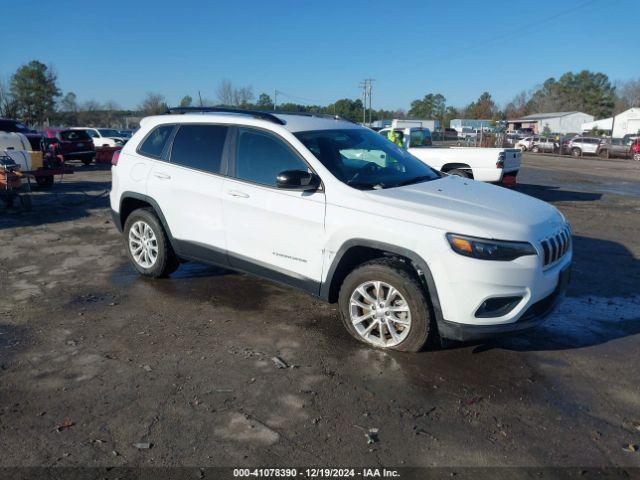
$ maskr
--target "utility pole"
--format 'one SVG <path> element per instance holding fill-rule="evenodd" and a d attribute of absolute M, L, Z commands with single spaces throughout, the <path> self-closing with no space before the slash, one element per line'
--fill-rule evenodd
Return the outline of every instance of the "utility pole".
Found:
<path fill-rule="evenodd" d="M 277 89 L 274 89 L 274 111 L 278 110 L 277 109 L 277 97 L 278 93 Z"/>
<path fill-rule="evenodd" d="M 199 101 L 200 107 L 203 107 L 202 99 L 200 90 L 198 90 Z"/>
<path fill-rule="evenodd" d="M 364 78 L 363 82 L 359 83 L 359 87 L 363 89 L 363 124 L 367 124 L 367 107 L 369 110 L 369 123 L 371 123 L 372 117 L 371 109 L 372 83 L 375 79 L 371 78 Z"/>
<path fill-rule="evenodd" d="M 368 82 L 368 92 L 369 106 L 368 104 L 369 112 L 369 125 L 371 125 L 372 121 L 372 82 L 376 80 L 372 78 L 369 78 L 365 80 L 369 81 Z"/>

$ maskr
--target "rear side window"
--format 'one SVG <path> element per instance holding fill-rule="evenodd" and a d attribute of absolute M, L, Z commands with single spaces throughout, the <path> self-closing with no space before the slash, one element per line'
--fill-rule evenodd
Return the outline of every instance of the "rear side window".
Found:
<path fill-rule="evenodd" d="M 161 157 L 163 150 L 174 127 L 173 125 L 164 125 L 157 127 L 149 134 L 141 145 L 138 150 L 141 154 L 152 157 L 159 158 Z"/>
<path fill-rule="evenodd" d="M 69 130 L 65 131 L 61 131 L 59 134 L 61 140 L 66 141 L 87 140 L 91 140 L 91 138 L 87 132 L 83 130 Z"/>
<path fill-rule="evenodd" d="M 270 134 L 255 130 L 241 129 L 237 143 L 236 166 L 236 178 L 270 186 L 276 186 L 276 176 L 284 170 L 308 170 L 307 165 L 282 141 Z"/>
<path fill-rule="evenodd" d="M 171 163 L 204 171 L 214 173 L 220 173 L 223 153 L 228 127 L 219 125 L 181 125 L 173 141 L 171 153 Z"/>

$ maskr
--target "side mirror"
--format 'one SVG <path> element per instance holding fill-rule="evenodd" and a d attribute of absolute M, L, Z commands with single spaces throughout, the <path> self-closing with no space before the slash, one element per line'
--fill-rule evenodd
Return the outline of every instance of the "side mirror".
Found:
<path fill-rule="evenodd" d="M 320 179 L 316 174 L 303 170 L 286 170 L 278 174 L 276 178 L 276 184 L 277 188 L 301 191 L 310 191 L 317 190 L 320 185 Z"/>

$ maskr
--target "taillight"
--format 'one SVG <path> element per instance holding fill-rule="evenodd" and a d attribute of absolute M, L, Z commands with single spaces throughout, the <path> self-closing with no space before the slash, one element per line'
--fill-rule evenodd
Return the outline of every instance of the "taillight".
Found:
<path fill-rule="evenodd" d="M 117 166 L 119 159 L 121 151 L 119 150 L 115 150 L 117 151 L 114 151 L 112 156 L 111 163 L 113 166 Z"/>

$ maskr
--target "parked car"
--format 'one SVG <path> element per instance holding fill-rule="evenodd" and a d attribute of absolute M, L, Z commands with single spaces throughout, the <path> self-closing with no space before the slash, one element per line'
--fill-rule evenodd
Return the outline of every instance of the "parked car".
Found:
<path fill-rule="evenodd" d="M 585 155 L 596 155 L 598 151 L 599 147 L 602 142 L 602 138 L 592 137 L 578 136 L 569 141 L 567 148 L 571 155 L 575 157 L 579 157 Z"/>
<path fill-rule="evenodd" d="M 533 145 L 534 141 L 539 140 L 539 137 L 529 136 L 528 136 L 521 139 L 516 142 L 516 147 L 519 148 L 524 151 L 531 150 L 531 149 Z"/>
<path fill-rule="evenodd" d="M 636 161 L 640 161 L 640 138 L 636 138 L 632 144 L 630 148 L 630 152 L 631 158 Z"/>
<path fill-rule="evenodd" d="M 120 136 L 117 130 L 113 129 L 100 128 L 82 127 L 74 127 L 73 130 L 85 130 L 89 134 L 93 141 L 95 147 L 117 147 L 125 144 L 126 140 Z"/>
<path fill-rule="evenodd" d="M 20 133 L 26 136 L 31 146 L 31 150 L 36 151 L 42 150 L 42 136 L 37 131 L 30 129 L 20 121 L 12 119 L 0 118 L 0 132 L 15 133 Z"/>
<path fill-rule="evenodd" d="M 133 133 L 133 131 L 131 130 L 118 130 L 117 132 L 120 138 L 124 139 L 126 141 L 132 137 Z"/>
<path fill-rule="evenodd" d="M 554 137 L 534 137 L 534 141 L 532 142 L 531 151 L 535 153 L 542 152 L 548 152 L 553 153 L 558 152 L 560 148 L 560 144 L 558 140 Z"/>
<path fill-rule="evenodd" d="M 65 161 L 75 159 L 81 160 L 84 165 L 89 165 L 94 159 L 96 152 L 92 139 L 86 131 L 75 129 L 68 129 L 57 132 L 56 136 L 58 140 L 57 149 L 57 153 L 63 157 Z"/>
<path fill-rule="evenodd" d="M 631 146 L 633 142 L 633 137 L 628 137 L 627 139 L 621 138 L 613 138 L 604 140 L 598 147 L 597 155 L 603 158 L 610 158 L 614 157 L 625 158 L 629 158 L 630 154 Z"/>
<path fill-rule="evenodd" d="M 377 133 L 352 122 L 318 114 L 287 114 L 208 108 L 206 114 L 190 114 L 198 109 L 176 108 L 176 114 L 143 118 L 140 130 L 113 161 L 110 201 L 115 225 L 122 230 L 127 257 L 141 276 L 164 277 L 176 270 L 182 260 L 201 261 L 255 274 L 298 288 L 329 302 L 337 302 L 343 323 L 352 336 L 372 347 L 417 352 L 431 339 L 446 338 L 465 340 L 525 329 L 539 323 L 561 297 L 569 280 L 572 255 L 571 229 L 562 214 L 550 204 L 510 190 L 438 172 Z"/>

